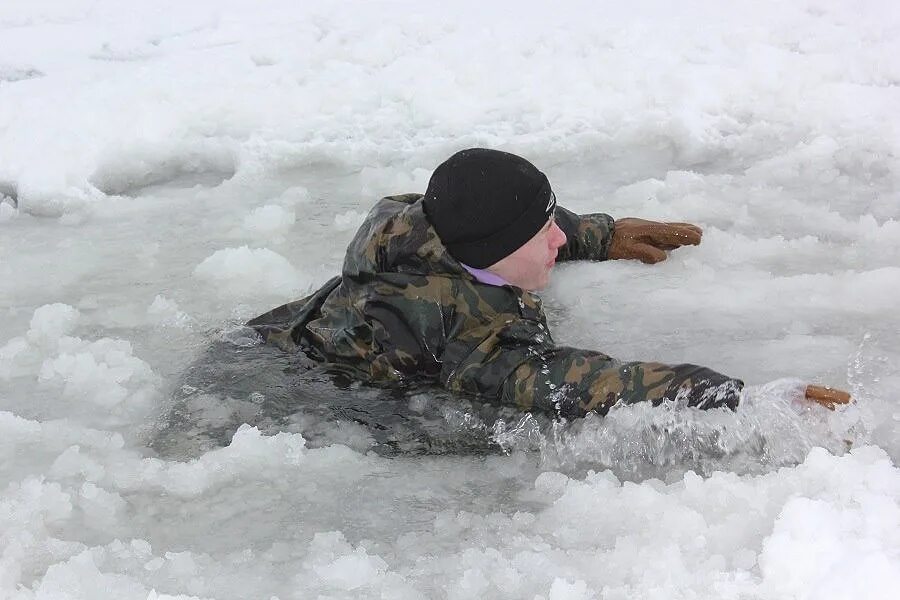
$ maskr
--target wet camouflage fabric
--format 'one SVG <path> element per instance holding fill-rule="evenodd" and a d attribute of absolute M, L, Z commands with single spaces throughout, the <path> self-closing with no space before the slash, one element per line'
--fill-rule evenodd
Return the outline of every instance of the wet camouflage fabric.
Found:
<path fill-rule="evenodd" d="M 539 411 L 576 418 L 594 410 L 604 415 L 615 403 L 678 401 L 703 408 L 725 406 L 736 408 L 741 382 L 700 366 L 617 361 L 600 352 L 556 346 L 549 331 L 539 297 L 515 286 L 492 286 L 478 282 L 448 253 L 422 211 L 421 194 L 386 197 L 375 205 L 348 247 L 341 274 L 310 296 L 275 309 L 249 322 L 267 341 L 289 351 L 301 350 L 317 359 L 334 363 L 371 382 L 402 383 L 412 378 L 431 380 L 454 392 L 472 395 L 528 411 Z M 606 260 L 614 221 L 606 214 L 577 215 L 558 206 L 555 218 L 569 239 L 557 260 Z"/>

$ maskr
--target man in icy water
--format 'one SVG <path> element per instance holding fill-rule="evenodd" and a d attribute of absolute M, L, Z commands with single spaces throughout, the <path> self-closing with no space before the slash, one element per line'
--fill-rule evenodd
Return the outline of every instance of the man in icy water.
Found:
<path fill-rule="evenodd" d="M 424 196 L 415 194 L 387 197 L 376 203 L 348 247 L 341 275 L 333 278 L 312 295 L 277 308 L 248 322 L 270 343 L 348 368 L 364 381 L 381 383 L 428 380 L 456 393 L 476 396 L 484 401 L 571 418 L 594 412 L 604 414 L 616 403 L 679 401 L 699 408 L 737 407 L 744 382 L 697 365 L 648 362 L 621 362 L 601 352 L 555 345 L 540 300 L 533 292 L 544 288 L 556 261 L 634 259 L 653 264 L 665 259 L 669 250 L 701 243 L 701 228 L 687 223 L 662 223 L 633 218 L 615 220 L 605 213 L 578 215 L 558 206 L 547 176 L 525 159 L 505 152 L 475 148 L 456 153 L 434 171 Z"/>
<path fill-rule="evenodd" d="M 577 215 L 556 205 L 556 198 L 545 175 L 523 158 L 496 150 L 471 149 L 457 153 L 436 169 L 425 193 L 384 198 L 376 204 L 349 245 L 341 273 L 311 295 L 275 309 L 248 322 L 270 344 L 260 344 L 237 329 L 237 338 L 216 339 L 184 373 L 151 445 L 161 453 L 181 457 L 228 442 L 240 423 L 251 423 L 269 431 L 300 431 L 312 444 L 346 442 L 347 427 L 358 423 L 369 437 L 359 443 L 382 453 L 490 452 L 498 447 L 486 428 L 476 425 L 505 419 L 521 410 L 571 418 L 594 412 L 605 414 L 613 405 L 670 400 L 700 408 L 737 407 L 743 382 L 697 365 L 618 361 L 599 351 L 557 346 L 552 339 L 537 291 L 545 286 L 556 260 L 638 259 L 651 264 L 665 259 L 669 250 L 701 242 L 701 230 L 694 225 L 627 218 L 615 221 L 606 214 Z M 849 399 L 845 393 L 809 386 L 806 396 L 829 407 Z"/>

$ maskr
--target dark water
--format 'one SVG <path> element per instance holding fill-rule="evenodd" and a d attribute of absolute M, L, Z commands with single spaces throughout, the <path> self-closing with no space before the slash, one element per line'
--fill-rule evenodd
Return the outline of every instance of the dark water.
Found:
<path fill-rule="evenodd" d="M 278 348 L 244 339 L 215 341 L 188 367 L 176 385 L 150 446 L 162 456 L 169 458 L 190 458 L 213 448 L 227 445 L 240 424 L 248 423 L 269 434 L 285 431 L 301 433 L 311 447 L 342 442 L 360 451 L 370 450 L 382 455 L 453 454 L 479 454 L 500 452 L 501 448 L 492 438 L 492 426 L 500 420 L 520 417 L 516 411 L 457 397 L 435 386 L 412 383 L 392 388 L 361 384 L 353 373 L 334 365 L 323 365 L 299 353 L 288 353 Z"/>

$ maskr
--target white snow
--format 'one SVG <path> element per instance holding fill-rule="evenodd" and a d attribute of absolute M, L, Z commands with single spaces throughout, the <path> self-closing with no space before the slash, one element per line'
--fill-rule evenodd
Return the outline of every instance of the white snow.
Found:
<path fill-rule="evenodd" d="M 0 599 L 437 598 L 621 599 L 628 598 L 893 598 L 900 584 L 900 316 L 900 119 L 900 7 L 886 0 L 556 2 L 484 2 L 173 0 L 36 0 L 0 3 Z M 312 290 L 340 270 L 347 242 L 378 196 L 423 191 L 432 169 L 453 151 L 484 145 L 524 154 L 548 174 L 561 204 L 576 211 L 694 222 L 704 227 L 704 242 L 652 267 L 630 262 L 559 265 L 544 299 L 556 341 L 622 357 L 705 364 L 745 379 L 750 386 L 743 409 L 734 414 L 636 406 L 542 431 L 532 418 L 490 424 L 448 407 L 446 421 L 492 431 L 509 455 L 383 458 L 368 452 L 370 435 L 353 423 L 310 423 L 306 414 L 277 436 L 244 425 L 227 446 L 176 461 L 156 457 L 146 443 L 183 370 L 213 340 L 253 344 L 237 323 Z M 797 392 L 808 381 L 848 388 L 858 403 L 833 412 L 799 403 Z M 214 428 L 234 409 L 259 399 L 199 393 L 199 426 Z M 314 445 L 305 428 L 330 432 L 331 445 Z"/>

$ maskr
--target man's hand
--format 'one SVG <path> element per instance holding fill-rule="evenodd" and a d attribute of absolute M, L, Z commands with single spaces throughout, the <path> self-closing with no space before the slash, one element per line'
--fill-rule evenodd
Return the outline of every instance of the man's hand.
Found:
<path fill-rule="evenodd" d="M 650 221 L 638 218 L 624 218 L 615 221 L 613 234 L 608 253 L 608 259 L 637 259 L 650 264 L 661 262 L 667 258 L 666 251 L 686 245 L 699 245 L 703 232 L 698 226 L 687 223 L 669 223 Z"/>
<path fill-rule="evenodd" d="M 847 404 L 851 401 L 851 397 L 849 393 L 842 390 L 824 386 L 808 385 L 805 389 L 805 397 L 806 399 L 817 403 L 831 410 L 835 410 L 835 405 L 840 404 Z"/>

